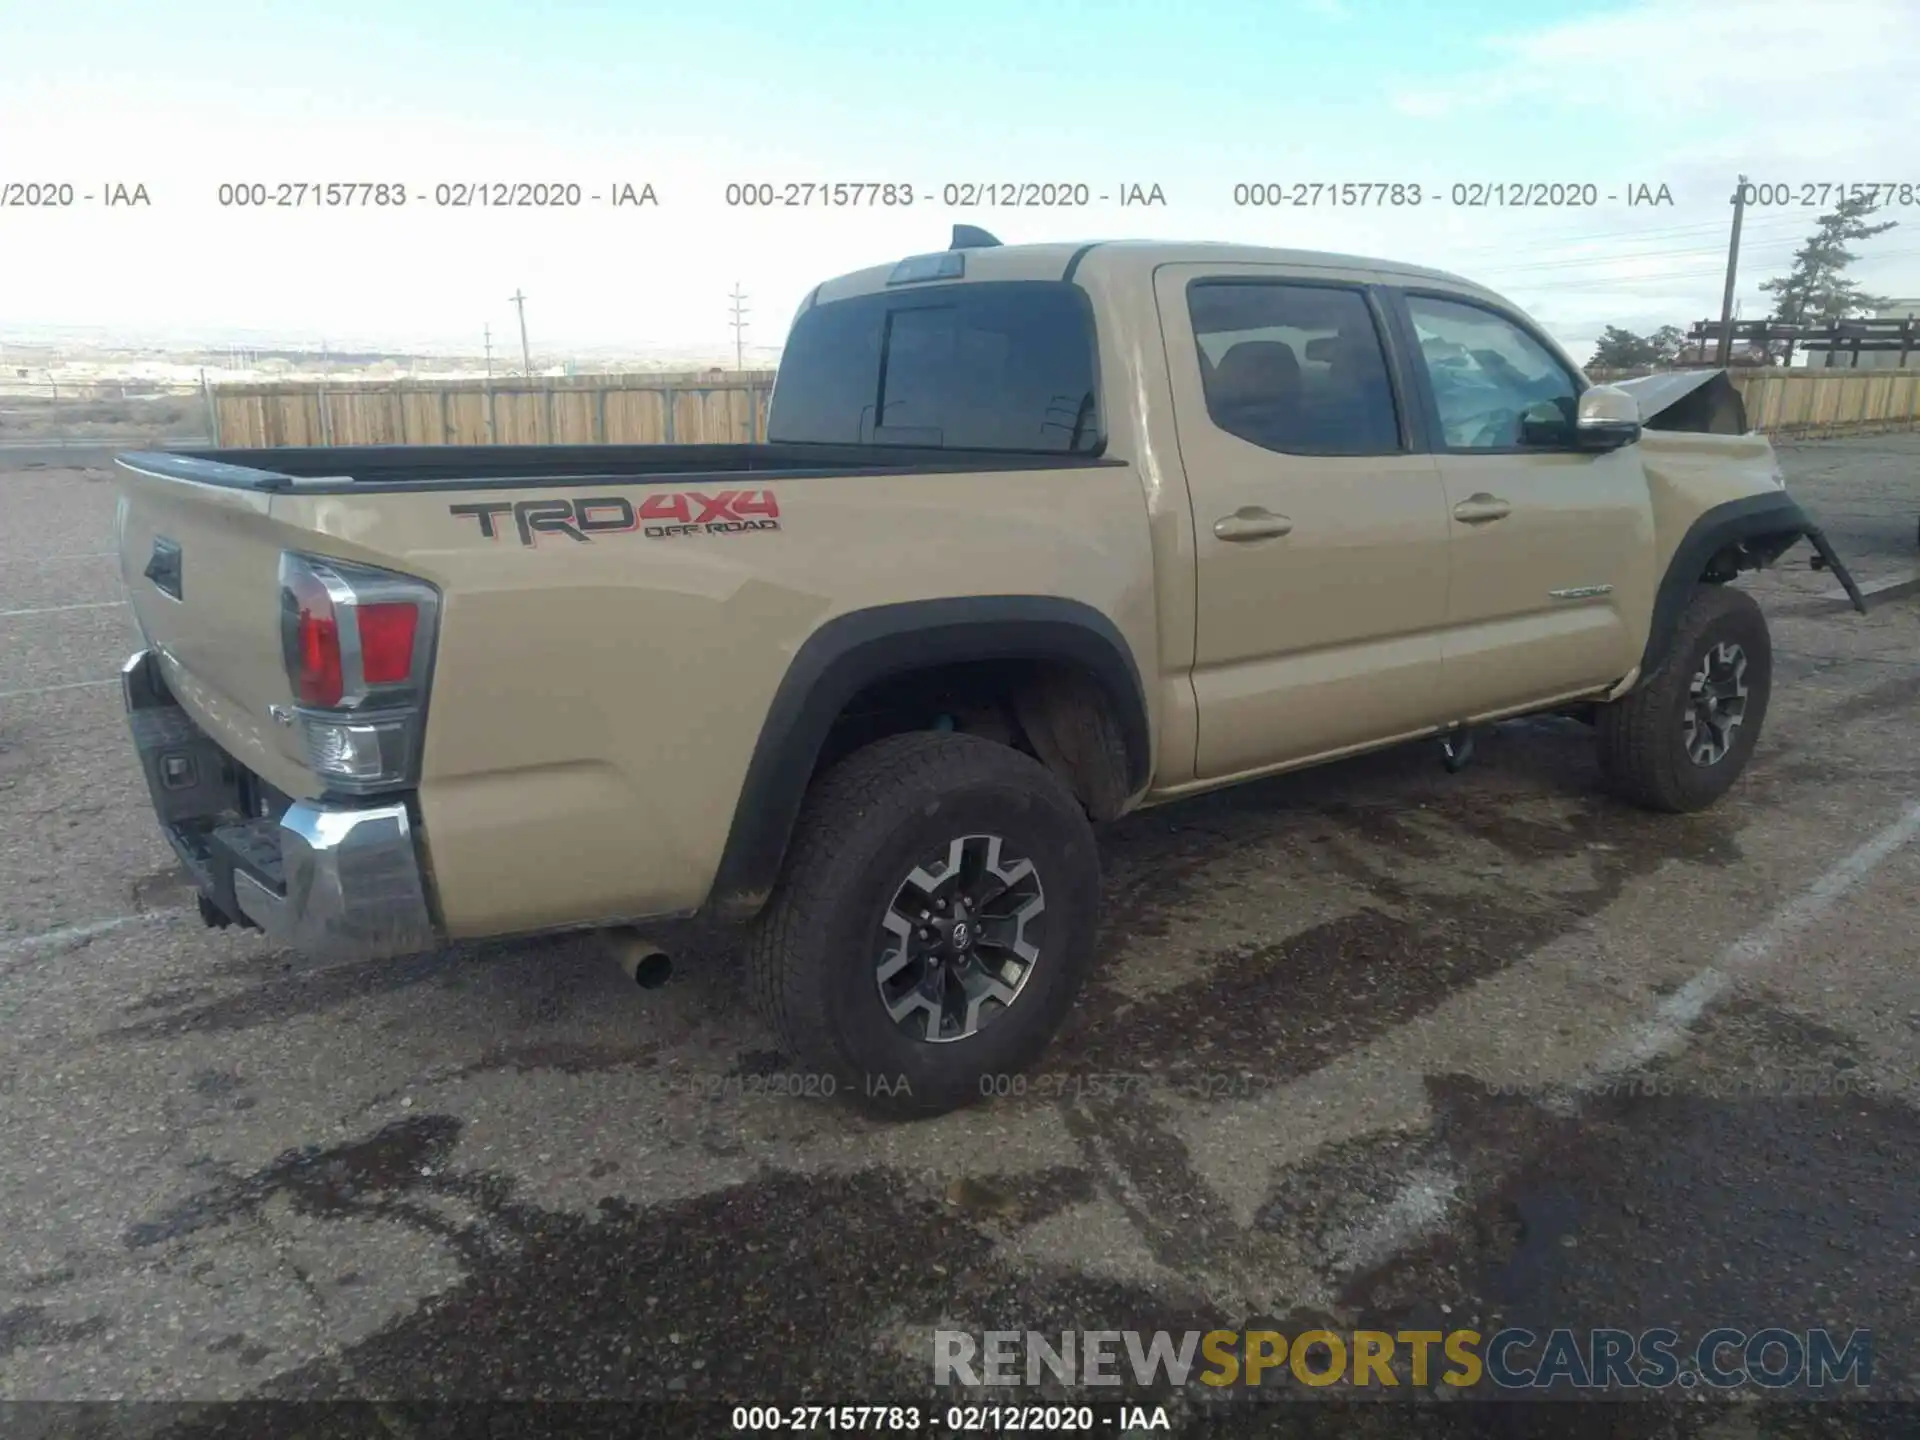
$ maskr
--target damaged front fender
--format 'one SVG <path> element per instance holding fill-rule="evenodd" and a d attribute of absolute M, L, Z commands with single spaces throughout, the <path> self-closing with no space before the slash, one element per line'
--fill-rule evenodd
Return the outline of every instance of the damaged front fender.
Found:
<path fill-rule="evenodd" d="M 1658 544 L 1667 558 L 1638 682 L 1644 684 L 1664 663 L 1673 629 L 1696 585 L 1724 582 L 1744 571 L 1772 565 L 1804 537 L 1844 587 L 1860 613 L 1867 609 L 1856 585 L 1817 525 L 1788 493 L 1776 453 L 1766 435 L 1747 430 L 1744 403 L 1726 371 L 1669 372 L 1618 384 L 1642 405 L 1639 449 L 1650 492 Z"/>

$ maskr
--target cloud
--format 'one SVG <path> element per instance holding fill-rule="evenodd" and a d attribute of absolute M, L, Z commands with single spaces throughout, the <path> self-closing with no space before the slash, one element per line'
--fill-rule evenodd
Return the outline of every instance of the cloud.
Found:
<path fill-rule="evenodd" d="M 1760 160 L 1904 159 L 1909 155 L 1913 118 L 1912 57 L 1920 51 L 1920 7 L 1909 0 L 1832 0 L 1816 5 L 1800 0 L 1640 0 L 1610 11 L 1484 41 L 1488 61 L 1470 72 L 1404 88 L 1390 98 L 1395 111 L 1412 118 L 1440 120 L 1512 113 L 1516 118 L 1574 111 L 1623 128 L 1683 127 L 1690 137 L 1704 130 Z"/>

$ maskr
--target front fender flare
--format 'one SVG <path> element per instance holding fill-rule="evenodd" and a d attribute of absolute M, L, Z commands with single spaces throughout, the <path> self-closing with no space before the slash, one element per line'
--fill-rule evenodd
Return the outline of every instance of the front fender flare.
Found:
<path fill-rule="evenodd" d="M 1696 518 L 1675 549 L 1657 591 L 1637 685 L 1646 685 L 1667 661 L 1678 622 L 1696 586 L 1704 580 L 1714 559 L 1723 554 L 1744 552 L 1759 564 L 1771 564 L 1802 538 L 1816 532 L 1816 526 L 1791 496 L 1783 491 L 1742 497 L 1710 508 Z"/>

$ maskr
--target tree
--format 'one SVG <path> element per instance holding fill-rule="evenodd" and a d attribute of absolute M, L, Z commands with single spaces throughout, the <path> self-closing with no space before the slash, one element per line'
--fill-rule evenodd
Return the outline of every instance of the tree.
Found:
<path fill-rule="evenodd" d="M 1775 297 L 1773 318 L 1790 325 L 1828 324 L 1888 305 L 1888 299 L 1863 293 L 1857 284 L 1843 274 L 1856 258 L 1848 243 L 1870 238 L 1897 226 L 1897 220 L 1868 223 L 1867 218 L 1878 208 L 1874 194 L 1870 190 L 1841 201 L 1832 212 L 1821 217 L 1807 243 L 1796 252 L 1790 273 L 1764 282 L 1759 289 Z"/>
<path fill-rule="evenodd" d="M 1684 333 L 1677 326 L 1664 326 L 1646 336 L 1612 325 L 1605 328 L 1586 367 L 1591 370 L 1648 368 L 1671 363 L 1677 358 L 1685 343 Z"/>
<path fill-rule="evenodd" d="M 1659 327 L 1650 338 L 1655 351 L 1655 364 L 1670 365 L 1678 359 L 1686 344 L 1686 333 L 1679 327 L 1671 325 Z"/>

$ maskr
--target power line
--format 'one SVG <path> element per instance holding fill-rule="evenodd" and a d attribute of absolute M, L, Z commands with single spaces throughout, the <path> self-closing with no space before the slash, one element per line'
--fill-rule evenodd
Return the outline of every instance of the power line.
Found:
<path fill-rule="evenodd" d="M 1541 243 L 1559 246 L 1607 245 L 1625 241 L 1664 240 L 1686 241 L 1697 235 L 1720 234 L 1725 221 L 1718 221 L 1653 230 L 1614 230 L 1539 237 Z M 1448 245 L 1449 253 L 1464 254 L 1513 251 L 1516 241 L 1510 240 L 1468 245 Z M 1800 238 L 1804 232 L 1796 225 L 1789 225 L 1768 233 L 1767 238 L 1779 241 Z M 1769 221 L 1779 224 L 1780 217 L 1766 216 L 1757 218 L 1749 224 L 1748 230 L 1767 225 Z"/>
<path fill-rule="evenodd" d="M 1874 260 L 1898 258 L 1920 254 L 1920 248 L 1902 250 L 1861 254 L 1856 257 L 1856 263 L 1864 263 Z"/>
<path fill-rule="evenodd" d="M 1588 260 L 1517 265 L 1508 267 L 1490 267 L 1481 273 L 1494 277 L 1513 276 L 1539 277 L 1544 280 L 1563 278 L 1580 283 L 1632 283 L 1692 277 L 1710 272 L 1717 267 L 1702 263 L 1678 268 L 1658 269 L 1651 273 L 1633 272 L 1610 276 L 1590 273 L 1596 268 L 1642 260 L 1675 260 L 1724 255 L 1719 247 L 1704 249 L 1646 252 L 1638 255 L 1594 257 Z M 1745 253 L 1767 265 L 1778 264 L 1791 257 L 1770 252 L 1757 255 L 1755 247 L 1745 246 Z M 1870 259 L 1897 258 L 1920 251 L 1897 251 L 1878 256 L 1861 256 L 1862 263 Z"/>
<path fill-rule="evenodd" d="M 1590 261 L 1603 262 L 1625 257 L 1678 255 L 1700 253 L 1723 254 L 1724 246 L 1718 242 L 1703 247 L 1690 244 L 1691 237 L 1673 237 L 1681 242 L 1643 248 L 1626 248 L 1610 242 L 1617 237 L 1593 237 L 1566 243 L 1587 246 L 1603 246 L 1590 253 L 1569 254 L 1549 252 L 1540 259 L 1522 262 L 1529 265 L 1585 264 Z M 1801 243 L 1799 235 L 1763 234 L 1757 237 L 1767 247 L 1796 246 Z M 1510 254 L 1516 246 L 1509 244 L 1493 248 Z M 1652 237 L 1620 236 L 1618 240 L 1632 240 Z M 1747 230 L 1748 238 L 1755 238 L 1750 225 Z M 1456 250 L 1450 253 L 1467 253 Z"/>
<path fill-rule="evenodd" d="M 1710 247 L 1657 249 L 1653 250 L 1619 252 L 1589 256 L 1521 263 L 1517 265 L 1488 267 L 1486 273 L 1501 274 L 1578 270 L 1617 265 L 1642 260 L 1661 260 L 1724 255 L 1724 247 L 1716 245 Z"/>

